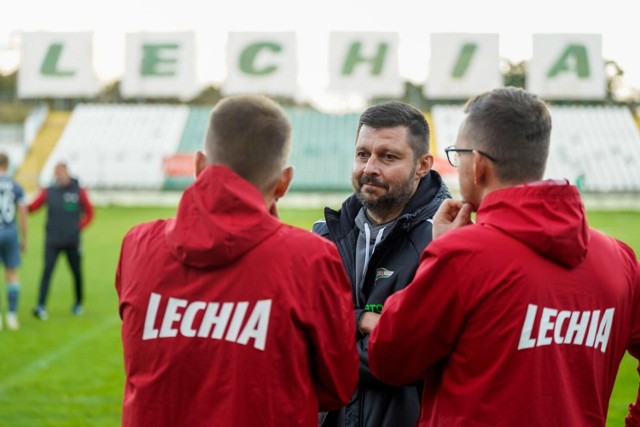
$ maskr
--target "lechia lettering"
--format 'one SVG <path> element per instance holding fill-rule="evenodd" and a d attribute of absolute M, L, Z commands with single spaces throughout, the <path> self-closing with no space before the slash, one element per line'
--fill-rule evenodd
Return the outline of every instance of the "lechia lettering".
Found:
<path fill-rule="evenodd" d="M 249 302 L 227 302 L 223 303 L 213 302 L 191 301 L 169 297 L 164 312 L 158 313 L 162 295 L 155 293 L 151 293 L 147 309 L 143 333 L 143 340 L 175 337 L 179 334 L 186 337 L 194 337 L 218 339 L 246 345 L 252 340 L 254 348 L 264 351 L 270 315 L 270 311 L 272 300 L 258 300 L 248 316 Z M 204 312 L 202 320 L 198 326 L 193 323 L 199 311 Z M 162 319 L 159 329 L 155 327 L 158 316 Z"/>
<path fill-rule="evenodd" d="M 608 344 L 615 308 L 609 308 L 604 310 L 582 311 L 572 311 L 543 307 L 541 311 L 537 322 L 539 326 L 536 334 L 534 330 L 534 325 L 538 316 L 538 305 L 529 304 L 527 312 L 522 329 L 518 349 L 525 349 L 553 344 L 567 344 L 582 345 L 599 349 L 604 353 Z"/>

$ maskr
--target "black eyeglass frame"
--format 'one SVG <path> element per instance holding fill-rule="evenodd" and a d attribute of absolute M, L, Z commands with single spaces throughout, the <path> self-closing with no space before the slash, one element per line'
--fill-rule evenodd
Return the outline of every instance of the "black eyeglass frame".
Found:
<path fill-rule="evenodd" d="M 452 161 L 449 153 L 452 152 L 458 153 L 471 152 L 476 152 L 485 157 L 493 162 L 497 163 L 499 161 L 492 156 L 482 151 L 477 149 L 467 148 L 458 148 L 454 145 L 446 147 L 444 151 L 451 166 L 457 168 L 459 165 L 459 161 L 457 165 Z"/>

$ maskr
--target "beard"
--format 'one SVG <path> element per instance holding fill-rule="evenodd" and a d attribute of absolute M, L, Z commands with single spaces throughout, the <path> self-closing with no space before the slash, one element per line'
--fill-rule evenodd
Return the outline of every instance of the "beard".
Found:
<path fill-rule="evenodd" d="M 386 182 L 379 180 L 374 177 L 363 175 L 357 180 L 357 184 L 355 195 L 364 208 L 375 215 L 381 217 L 386 217 L 391 213 L 406 205 L 412 197 L 414 192 L 413 179 L 416 168 L 414 167 L 411 171 L 406 180 L 400 183 L 398 187 L 389 191 L 389 186 Z M 363 193 L 362 188 L 366 184 L 375 186 L 386 189 L 387 192 L 375 199 L 369 198 L 367 194 Z"/>

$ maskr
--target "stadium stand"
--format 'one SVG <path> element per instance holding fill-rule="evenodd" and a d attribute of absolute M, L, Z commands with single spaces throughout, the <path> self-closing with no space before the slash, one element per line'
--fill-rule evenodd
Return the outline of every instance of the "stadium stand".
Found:
<path fill-rule="evenodd" d="M 186 106 L 152 105 L 114 105 L 80 104 L 73 111 L 70 119 L 54 150 L 45 165 L 40 176 L 40 185 L 47 185 L 51 179 L 55 163 L 62 160 L 68 163 L 71 171 L 77 176 L 86 187 L 94 189 L 160 189 L 164 183 L 163 157 L 176 153 L 190 109 Z"/>
<path fill-rule="evenodd" d="M 602 192 L 631 192 L 640 190 L 640 134 L 632 115 L 626 107 L 609 107 L 553 107 L 551 111 L 554 118 L 553 142 L 551 147 L 550 158 L 547 174 L 551 176 L 562 176 L 573 182 L 584 179 L 582 187 L 585 191 Z"/>
<path fill-rule="evenodd" d="M 351 189 L 351 172 L 356 131 L 359 118 L 359 114 L 326 114 L 311 110 L 286 108 L 285 111 L 292 122 L 294 142 L 290 159 L 290 163 L 295 169 L 294 178 L 291 189 L 303 191 L 347 191 Z"/>
<path fill-rule="evenodd" d="M 23 139 L 25 148 L 29 148 L 35 139 L 38 133 L 42 127 L 46 119 L 49 115 L 49 106 L 45 103 L 40 104 L 31 111 L 25 121 L 24 126 L 24 137 Z"/>
<path fill-rule="evenodd" d="M 431 108 L 431 120 L 432 130 L 431 135 L 432 139 L 431 146 L 435 159 L 434 165 L 434 169 L 440 173 L 447 184 L 452 189 L 456 189 L 458 185 L 457 180 L 457 171 L 448 163 L 444 149 L 449 146 L 455 144 L 460 124 L 464 117 L 462 106 L 437 105 Z"/>
<path fill-rule="evenodd" d="M 54 164 L 60 160 L 67 161 L 72 172 L 77 175 L 85 187 L 93 189 L 144 189 L 148 190 L 181 189 L 192 180 L 191 160 L 194 151 L 202 148 L 210 109 L 184 106 L 152 105 L 112 105 L 80 104 L 74 109 L 65 129 L 43 168 L 40 175 L 40 185 L 46 185 L 50 182 Z M 292 122 L 295 143 L 291 155 L 291 165 L 296 169 L 293 190 L 312 191 L 318 190 L 339 191 L 350 189 L 350 180 L 353 145 L 359 114 L 338 115 L 326 114 L 311 110 L 290 108 L 285 110 Z M 168 177 L 164 174 L 169 170 L 174 172 Z M 167 161 L 176 160 L 168 166 Z"/>
<path fill-rule="evenodd" d="M 192 158 L 195 151 L 202 148 L 211 108 L 167 105 L 117 105 L 79 104 L 70 116 L 55 112 L 50 112 L 29 150 L 17 177 L 31 192 L 39 181 L 44 186 L 50 182 L 54 163 L 64 159 L 86 187 L 101 190 L 181 190 L 193 180 Z M 628 108 L 620 106 L 550 106 L 554 121 L 551 149 L 546 178 L 565 178 L 589 193 L 636 193 L 640 191 L 640 132 L 634 117 Z M 349 192 L 354 140 L 359 114 L 329 114 L 302 108 L 284 108 L 292 123 L 294 142 L 290 162 L 295 169 L 292 191 Z M 459 126 L 464 116 L 461 105 L 436 105 L 426 116 L 433 129 L 431 145 L 436 159 L 434 168 L 440 172 L 455 192 L 457 185 L 456 170 L 447 164 L 444 148 L 455 143 Z"/>
<path fill-rule="evenodd" d="M 23 136 L 23 126 L 20 124 L 0 124 L 0 143 L 5 144 L 18 144 L 22 142 Z"/>
<path fill-rule="evenodd" d="M 14 172 L 22 162 L 24 157 L 23 140 L 23 126 L 20 124 L 0 124 L 0 151 L 8 155 L 10 159 L 10 172 Z"/>
<path fill-rule="evenodd" d="M 165 160 L 165 165 L 164 169 L 166 178 L 164 182 L 163 189 L 168 190 L 179 190 L 183 189 L 194 180 L 193 161 L 193 155 L 198 149 L 202 151 L 209 118 L 212 108 L 196 107 L 190 107 L 189 113 L 176 153 L 177 155 L 168 156 Z M 178 166 L 173 168 L 174 172 L 171 171 L 166 162 L 179 162 Z"/>
<path fill-rule="evenodd" d="M 550 109 L 553 119 L 552 138 L 548 166 L 545 174 L 546 178 L 564 178 L 577 185 L 585 192 L 640 192 L 640 133 L 633 115 L 627 107 L 619 106 L 559 106 L 551 105 Z M 458 128 L 464 117 L 462 106 L 441 106 L 433 106 L 432 112 L 436 139 L 436 152 L 438 156 L 444 156 L 444 148 L 455 143 Z M 453 177 L 449 174 L 447 182 L 455 183 Z"/>
<path fill-rule="evenodd" d="M 34 191 L 38 188 L 39 184 L 40 173 L 65 129 L 71 114 L 63 111 L 54 111 L 45 113 L 45 116 L 34 137 L 29 136 L 26 142 L 27 152 L 16 174 L 16 180 L 22 184 L 26 192 L 30 193 Z"/>

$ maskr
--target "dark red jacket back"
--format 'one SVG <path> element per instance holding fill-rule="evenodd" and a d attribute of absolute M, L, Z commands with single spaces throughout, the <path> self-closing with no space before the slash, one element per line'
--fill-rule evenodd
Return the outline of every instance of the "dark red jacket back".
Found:
<path fill-rule="evenodd" d="M 126 378 L 122 425 L 187 426 L 207 425 L 226 426 L 309 426 L 317 424 L 317 410 L 336 408 L 347 402 L 356 385 L 358 361 L 353 338 L 355 334 L 350 287 L 338 254 L 333 244 L 307 231 L 285 225 L 268 213 L 262 197 L 256 188 L 225 167 L 208 167 L 182 197 L 176 219 L 146 223 L 132 229 L 124 239 L 117 273 L 116 286 L 119 296 Z"/>

